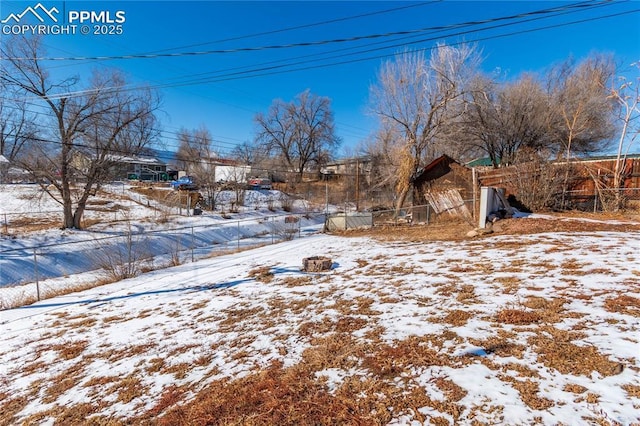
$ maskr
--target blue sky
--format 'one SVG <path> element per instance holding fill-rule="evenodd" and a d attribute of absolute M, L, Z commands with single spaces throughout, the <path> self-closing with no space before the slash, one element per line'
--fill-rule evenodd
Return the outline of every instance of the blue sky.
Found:
<path fill-rule="evenodd" d="M 109 12 L 101 16 L 105 24 L 87 22 L 90 33 L 101 28 L 115 30 L 120 34 L 100 35 L 81 35 L 78 21 L 75 34 L 45 36 L 48 55 L 59 59 L 45 61 L 54 75 L 77 75 L 88 77 L 92 68 L 115 67 L 124 70 L 135 84 L 158 85 L 163 98 L 162 128 L 168 148 L 176 148 L 175 133 L 180 127 L 193 128 L 205 126 L 211 131 L 221 153 L 229 152 L 235 144 L 252 140 L 255 130 L 253 118 L 257 112 L 265 112 L 275 98 L 289 100 L 306 89 L 332 100 L 337 132 L 348 152 L 373 132 L 376 120 L 367 113 L 369 86 L 374 83 L 380 63 L 405 48 L 428 49 L 438 42 L 456 43 L 477 41 L 485 59 L 482 67 L 488 72 L 499 68 L 507 77 L 514 78 L 526 71 L 538 72 L 572 56 L 578 60 L 593 52 L 613 52 L 624 70 L 640 59 L 640 1 L 599 2 L 503 1 L 426 1 L 422 2 L 376 1 L 339 2 L 293 1 L 222 2 L 218 1 L 39 1 L 47 11 L 57 8 L 58 23 L 67 23 L 71 12 Z M 38 1 L 23 2 L 1 0 L 0 21 L 37 5 Z M 568 9 L 552 13 L 527 15 L 512 19 L 503 18 L 562 6 Z M 39 24 L 34 16 L 26 13 L 18 24 Z M 107 57 L 111 59 L 68 60 L 68 58 L 84 58 Z M 10 42 L 11 35 L 2 34 L 2 43 Z M 149 55 L 144 58 L 121 58 L 139 54 Z M 472 25 L 460 26 L 473 21 L 489 21 Z M 17 25 L 13 19 L 2 25 Z M 586 7 L 568 8 L 579 3 Z M 299 44 L 322 42 L 311 46 Z"/>

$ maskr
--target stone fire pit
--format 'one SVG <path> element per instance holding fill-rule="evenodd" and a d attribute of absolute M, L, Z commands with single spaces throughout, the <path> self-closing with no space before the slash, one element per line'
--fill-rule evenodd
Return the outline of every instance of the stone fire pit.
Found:
<path fill-rule="evenodd" d="M 309 272 L 320 272 L 327 271 L 331 270 L 332 264 L 332 259 L 322 256 L 314 256 L 312 257 L 304 258 L 303 261 L 302 271 Z"/>

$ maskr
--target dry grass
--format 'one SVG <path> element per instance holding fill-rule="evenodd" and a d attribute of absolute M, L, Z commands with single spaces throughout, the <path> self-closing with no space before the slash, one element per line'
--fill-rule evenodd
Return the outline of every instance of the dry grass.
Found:
<path fill-rule="evenodd" d="M 329 394 L 324 386 L 314 380 L 312 376 L 299 369 L 284 369 L 277 362 L 258 373 L 236 381 L 217 381 L 208 386 L 207 390 L 198 394 L 195 400 L 183 405 L 171 409 L 157 421 L 157 425 L 196 424 L 276 424 L 280 425 L 344 424 L 375 424 L 374 418 L 357 412 L 354 407 Z"/>
<path fill-rule="evenodd" d="M 468 402 L 464 383 L 452 379 L 444 371 L 480 364 L 517 392 L 522 403 L 532 410 L 548 410 L 567 402 L 550 400 L 543 384 L 545 368 L 559 374 L 590 378 L 596 373 L 606 378 L 637 367 L 615 359 L 584 340 L 593 325 L 586 319 L 560 325 L 563 321 L 581 317 L 568 308 L 576 301 L 599 306 L 614 314 L 605 320 L 622 331 L 631 329 L 623 316 L 639 317 L 640 299 L 628 293 L 604 292 L 582 293 L 576 284 L 581 274 L 609 275 L 607 268 L 596 269 L 571 254 L 558 266 L 517 255 L 510 263 L 472 262 L 462 258 L 447 273 L 429 272 L 440 279 L 428 295 L 411 294 L 411 301 L 424 311 L 409 320 L 442 329 L 436 333 L 392 340 L 381 325 L 392 308 L 406 300 L 405 291 L 416 283 L 403 275 L 420 275 L 423 267 L 386 254 L 356 261 L 353 269 L 327 277 L 294 276 L 275 277 L 271 266 L 255 267 L 247 272 L 250 279 L 284 288 L 287 294 L 265 299 L 259 306 L 246 301 L 212 313 L 208 297 L 186 305 L 186 310 L 162 311 L 149 308 L 135 313 L 138 319 L 152 317 L 162 312 L 169 317 L 184 317 L 183 326 L 198 322 L 212 323 L 200 334 L 205 341 L 179 344 L 168 349 L 159 342 L 142 342 L 124 347 L 99 347 L 98 353 L 88 354 L 91 346 L 85 339 L 64 336 L 86 328 L 107 327 L 132 319 L 111 315 L 97 320 L 90 314 L 55 313 L 57 329 L 45 335 L 47 339 L 63 339 L 59 344 L 41 343 L 37 355 L 43 358 L 54 353 L 57 361 L 69 364 L 63 371 L 46 381 L 34 381 L 27 395 L 12 395 L 0 389 L 0 424 L 40 424 L 51 418 L 56 424 L 101 425 L 232 425 L 314 425 L 325 424 L 370 425 L 386 424 L 402 416 L 418 424 L 486 424 L 482 418 L 504 423 L 503 407 L 490 400 Z M 135 356 L 138 361 L 130 375 L 106 375 L 82 382 L 92 359 L 120 364 Z M 416 226 L 401 230 L 374 230 L 373 235 L 393 245 L 411 248 L 427 233 Z M 574 382 L 562 386 L 574 403 L 597 405 L 604 396 Z M 538 277 L 548 274 L 571 274 L 577 281 L 559 283 L 555 293 L 542 295 L 545 288 L 534 279 L 522 280 L 522 274 Z M 104 398 L 136 408 L 126 420 L 94 415 L 104 410 Z M 492 330 L 476 339 L 455 330 L 472 322 L 484 322 Z M 31 400 L 38 398 L 52 405 L 28 417 L 15 417 Z M 153 396 L 144 377 L 161 374 L 172 383 Z M 84 387 L 91 399 L 82 403 L 58 405 L 76 387 Z M 457 238 L 465 223 L 456 228 L 436 228 L 425 240 Z M 43 373 L 49 366 L 35 356 L 20 366 L 24 374 Z M 487 306 L 485 297 L 488 290 L 514 301 L 494 308 Z M 261 332 L 268 333 L 274 342 L 269 350 L 251 348 Z M 640 385 L 630 380 L 620 387 L 640 404 Z M 215 363 L 222 359 L 243 373 L 229 378 Z M 490 275 L 484 287 L 466 284 L 465 275 Z M 285 356 L 298 349 L 304 347 L 293 365 L 274 360 L 274 354 Z M 384 278 L 385 286 L 367 293 L 371 277 Z M 607 424 L 606 414 L 578 420 L 590 424 Z M 470 344 L 483 349 L 453 356 L 456 349 Z M 527 244 L 517 240 L 502 248 L 515 253 Z M 480 249 L 490 245 L 483 236 L 473 243 Z M 349 292 L 333 281 L 349 283 Z M 425 256 L 438 256 L 425 248 Z M 558 243 L 557 251 L 570 249 Z M 342 374 L 337 381 L 332 376 L 336 371 Z M 297 322 L 283 323 L 295 315 Z M 531 423 L 543 424 L 541 416 Z M 198 376 L 200 383 L 188 382 Z M 515 225 L 504 223 L 503 230 Z"/>
<path fill-rule="evenodd" d="M 537 312 L 518 309 L 504 309 L 499 312 L 496 316 L 496 320 L 501 323 L 507 324 L 522 325 L 528 325 L 533 323 L 537 323 L 541 321 L 541 315 Z"/>
<path fill-rule="evenodd" d="M 640 399 L 640 385 L 636 385 L 626 384 L 621 386 L 626 392 L 629 397 Z"/>
<path fill-rule="evenodd" d="M 516 337 L 514 333 L 510 333 L 500 329 L 498 331 L 498 335 L 482 339 L 469 339 L 470 343 L 483 349 L 487 354 L 494 354 L 499 357 L 514 357 L 522 360 L 525 349 L 526 346 L 512 342 Z"/>
<path fill-rule="evenodd" d="M 102 277 L 97 279 L 86 282 L 75 283 L 66 285 L 62 288 L 53 288 L 49 287 L 41 288 L 40 299 L 41 300 L 52 298 L 86 290 L 116 282 L 111 278 Z M 18 293 L 16 297 L 8 300 L 4 299 L 0 301 L 0 310 L 9 309 L 32 304 L 38 301 L 35 295 L 30 295 L 22 293 Z M 19 288 L 22 286 L 18 285 L 14 288 Z"/>
<path fill-rule="evenodd" d="M 158 401 L 152 409 L 148 412 L 149 417 L 153 418 L 158 416 L 162 414 L 167 410 L 171 409 L 174 407 L 178 406 L 179 403 L 183 401 L 185 392 L 185 388 L 174 385 L 171 385 L 164 389 L 162 394 Z"/>
<path fill-rule="evenodd" d="M 40 218 L 36 217 L 22 217 L 11 220 L 10 225 L 11 233 L 16 234 L 27 233 L 45 230 L 51 230 L 49 229 L 60 227 L 62 224 L 61 218 L 41 217 Z"/>
<path fill-rule="evenodd" d="M 0 425 L 7 425 L 16 424 L 16 420 L 15 415 L 22 411 L 30 401 L 28 397 L 24 395 L 14 396 L 0 391 L 0 414 Z"/>
<path fill-rule="evenodd" d="M 409 414 L 422 421 L 427 420 L 417 409 L 428 406 L 458 418 L 464 409 L 458 403 L 466 394 L 465 390 L 450 379 L 438 376 L 433 383 L 446 397 L 444 401 L 430 398 L 422 387 L 405 379 L 400 387 L 397 380 L 412 368 L 439 365 L 451 365 L 452 360 L 427 347 L 429 339 L 411 338 L 388 345 L 374 345 L 354 339 L 350 333 L 338 332 L 313 341 L 313 346 L 304 352 L 302 362 L 286 369 L 277 361 L 264 369 L 241 379 L 216 381 L 197 395 L 195 399 L 177 407 L 169 408 L 165 400 L 174 401 L 180 399 L 182 393 L 173 388 L 149 414 L 153 415 L 165 411 L 165 415 L 157 420 L 159 425 L 190 424 L 299 425 L 333 424 L 376 425 L 385 424 L 398 414 Z M 328 368 L 346 370 L 360 366 L 368 371 L 368 375 L 347 377 L 332 393 L 329 389 L 325 378 L 315 373 Z"/>
<path fill-rule="evenodd" d="M 515 276 L 499 276 L 497 277 L 493 277 L 493 281 L 497 283 L 501 286 L 503 293 L 508 294 L 515 294 L 520 287 L 522 281 L 519 277 Z"/>
<path fill-rule="evenodd" d="M 287 287 L 298 287 L 303 286 L 310 285 L 314 284 L 312 277 L 306 276 L 296 277 L 290 276 L 292 277 L 284 277 L 279 283 Z"/>
<path fill-rule="evenodd" d="M 519 380 L 507 375 L 499 375 L 500 379 L 511 384 L 513 388 L 519 392 L 521 400 L 529 407 L 535 410 L 544 410 L 554 405 L 553 401 L 543 397 L 538 396 L 539 390 L 539 385 L 537 382 L 530 380 Z"/>
<path fill-rule="evenodd" d="M 525 221 L 518 219 L 508 219 L 497 222 L 498 226 L 494 226 L 494 233 L 476 238 L 480 241 L 504 234 L 527 235 L 548 232 L 581 232 L 610 231 L 628 232 L 640 230 L 640 220 L 637 214 L 613 213 L 607 214 L 603 213 L 593 214 L 582 212 L 578 214 L 568 212 L 561 214 L 554 214 L 557 220 L 539 219 L 529 218 Z M 449 219 L 443 222 L 426 226 L 418 226 L 400 227 L 386 226 L 376 227 L 371 230 L 354 230 L 341 233 L 346 236 L 370 236 L 387 241 L 406 241 L 413 242 L 436 241 L 458 241 L 468 239 L 465 234 L 473 228 L 463 220 Z M 506 248 L 523 248 L 524 243 L 513 241 L 512 246 Z M 593 218 L 597 221 L 568 220 L 569 219 Z M 557 248 L 562 251 L 562 246 Z M 571 249 L 567 246 L 564 250 Z"/>
<path fill-rule="evenodd" d="M 454 326 L 464 326 L 467 322 L 473 315 L 469 312 L 460 310 L 454 310 L 449 310 L 446 315 L 443 319 L 444 322 L 450 324 Z"/>
<path fill-rule="evenodd" d="M 271 282 L 273 280 L 274 276 L 270 266 L 265 266 L 261 267 L 255 268 L 248 272 L 248 276 L 260 282 L 267 283 Z"/>
<path fill-rule="evenodd" d="M 607 299 L 604 304 L 606 310 L 617 313 L 621 313 L 629 315 L 636 317 L 640 317 L 640 298 L 638 298 L 626 295 L 619 295 L 615 297 Z"/>
<path fill-rule="evenodd" d="M 128 376 L 121 379 L 120 381 L 113 384 L 115 390 L 117 388 L 117 401 L 125 404 L 131 402 L 133 399 L 138 398 L 146 394 L 147 389 L 143 386 L 141 380 L 133 374 Z"/>
<path fill-rule="evenodd" d="M 88 341 L 84 340 L 78 341 L 63 341 L 62 343 L 53 345 L 51 346 L 51 350 L 57 351 L 60 357 L 65 360 L 69 360 L 75 358 L 79 356 L 84 352 L 88 345 Z"/>
<path fill-rule="evenodd" d="M 573 393 L 577 394 L 581 394 L 584 393 L 588 390 L 586 387 L 576 384 L 566 384 L 563 388 L 564 391 Z"/>
<path fill-rule="evenodd" d="M 59 398 L 66 392 L 75 387 L 83 379 L 85 372 L 83 366 L 79 364 L 75 364 L 60 374 L 54 377 L 52 377 L 46 388 L 41 401 L 46 404 L 55 402 Z"/>
<path fill-rule="evenodd" d="M 610 376 L 619 374 L 624 370 L 624 365 L 618 362 L 612 361 L 606 356 L 601 354 L 595 346 L 579 346 L 572 342 L 572 333 L 550 328 L 543 328 L 547 333 L 540 333 L 535 336 L 528 339 L 529 344 L 535 346 L 538 354 L 538 360 L 543 363 L 546 367 L 554 369 L 563 374 L 581 375 L 589 377 L 593 372 L 597 372 L 604 376 Z M 549 333 L 551 337 L 547 336 Z"/>

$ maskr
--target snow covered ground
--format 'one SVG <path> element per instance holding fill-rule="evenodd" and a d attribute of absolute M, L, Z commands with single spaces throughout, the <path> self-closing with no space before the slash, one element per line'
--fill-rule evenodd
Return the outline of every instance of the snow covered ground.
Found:
<path fill-rule="evenodd" d="M 289 213 L 279 209 L 281 200 L 285 195 L 277 191 L 246 191 L 245 203 L 240 212 L 232 215 L 206 211 L 197 216 L 178 215 L 179 208 L 170 208 L 131 190 L 129 186 L 116 185 L 106 186 L 107 192 L 100 197 L 94 198 L 86 214 L 87 220 L 100 221 L 81 231 L 68 229 L 61 232 L 57 225 L 61 219 L 61 207 L 36 185 L 0 185 L 0 216 L 6 221 L 4 234 L 0 240 L 0 299 L 3 291 L 16 297 L 27 298 L 35 296 L 35 285 L 6 290 L 1 287 L 40 281 L 43 293 L 60 285 L 58 278 L 97 270 L 112 260 L 112 253 L 126 253 L 132 245 L 136 258 L 145 260 L 141 266 L 147 269 L 154 269 L 180 258 L 187 259 L 207 257 L 216 252 L 272 243 L 287 237 L 299 237 L 322 228 L 324 214 L 312 211 L 303 201 L 292 202 L 293 212 Z M 40 218 L 54 222 L 40 230 L 24 232 L 15 224 L 19 221 L 33 224 Z M 225 191 L 218 201 L 222 205 L 235 194 Z M 299 218 L 299 222 L 286 224 L 285 219 L 292 214 Z"/>
<path fill-rule="evenodd" d="M 0 424 L 138 424 L 164 418 L 167 424 L 201 424 L 204 409 L 215 409 L 210 401 L 197 405 L 205 397 L 216 394 L 225 410 L 245 408 L 251 411 L 224 416 L 220 410 L 209 415 L 219 424 L 254 418 L 273 423 L 313 404 L 307 422 L 318 424 L 334 416 L 343 424 L 491 424 L 640 425 L 640 232 L 602 231 L 559 232 L 528 235 L 497 235 L 461 241 L 420 242 L 317 234 L 312 222 L 302 224 L 305 237 L 152 271 L 133 278 L 0 312 Z M 86 236 L 87 232 L 46 230 L 3 240 L 3 247 L 65 241 Z M 279 382 L 272 375 L 301 381 L 277 393 L 288 401 L 266 407 L 267 395 L 244 404 L 245 399 Z M 326 273 L 301 272 L 302 258 L 318 255 L 330 256 L 334 268 Z M 78 274 L 66 273 L 44 282 L 60 287 L 99 278 L 95 270 Z M 150 214 L 142 207 L 135 223 L 149 231 L 166 225 L 144 219 Z M 209 228 L 222 228 L 215 217 L 190 217 L 177 220 L 188 228 L 194 219 L 212 221 Z M 254 208 L 243 217 L 258 224 L 269 212 Z M 4 190 L 0 203 L 17 211 L 22 207 Z M 57 264 L 82 263 L 71 253 Z M 2 256 L 0 274 L 5 274 L 12 260 Z M 0 300 L 12 293 L 0 288 Z M 332 410 L 336 407 L 350 407 L 344 413 Z M 313 397 L 303 396 L 312 385 Z M 109 232 L 108 226 L 90 232 Z"/>
<path fill-rule="evenodd" d="M 318 235 L 157 271 L 117 283 L 44 301 L 27 307 L 0 312 L 3 344 L 0 353 L 0 423 L 45 422 L 74 410 L 113 420 L 159 415 L 158 404 L 170 389 L 181 388 L 180 401 L 189 401 L 213 382 L 250 376 L 279 360 L 285 368 L 313 364 L 315 376 L 329 394 L 358 401 L 373 397 L 363 390 L 348 394 L 355 383 L 370 383 L 372 394 L 383 383 L 407 397 L 420 393 L 411 409 L 397 406 L 382 393 L 373 395 L 385 408 L 359 414 L 379 422 L 393 424 L 447 423 L 452 424 L 638 424 L 640 420 L 640 264 L 638 258 L 639 233 L 585 232 L 491 237 L 479 240 L 420 243 Z M 335 266 L 330 272 L 313 274 L 300 271 L 302 258 L 314 255 L 330 255 Z M 335 338 L 341 343 L 324 362 L 311 363 L 310 355 Z"/>

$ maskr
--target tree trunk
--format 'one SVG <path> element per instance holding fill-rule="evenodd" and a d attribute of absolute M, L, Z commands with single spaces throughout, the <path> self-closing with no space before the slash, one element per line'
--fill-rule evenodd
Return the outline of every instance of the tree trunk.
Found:
<path fill-rule="evenodd" d="M 622 191 L 624 187 L 624 181 L 623 174 L 626 167 L 626 154 L 624 159 L 622 155 L 622 150 L 624 142 L 624 138 L 626 135 L 628 127 L 628 119 L 626 119 L 623 124 L 621 135 L 618 146 L 614 171 L 614 180 L 613 184 L 615 197 L 615 211 L 620 210 L 623 206 L 623 196 Z"/>
<path fill-rule="evenodd" d="M 91 192 L 91 184 L 87 184 L 84 189 L 82 196 L 78 202 L 77 206 L 73 215 L 73 227 L 77 229 L 82 229 L 82 219 L 85 209 L 86 211 L 86 206 L 88 198 Z"/>
<path fill-rule="evenodd" d="M 400 211 L 403 206 L 410 189 L 411 189 L 411 185 L 407 185 L 398 193 L 398 197 L 396 201 L 395 211 L 394 216 L 395 218 L 399 217 L 399 215 Z"/>
<path fill-rule="evenodd" d="M 573 137 L 570 131 L 567 147 L 565 173 L 562 190 L 561 205 L 561 209 L 566 210 L 568 206 L 566 205 L 567 201 L 568 186 L 570 170 L 571 146 Z"/>
<path fill-rule="evenodd" d="M 63 182 L 63 191 L 62 195 L 63 199 L 63 229 L 72 228 L 74 227 L 74 217 L 72 207 L 72 203 L 70 190 L 68 182 Z"/>
<path fill-rule="evenodd" d="M 84 210 L 84 208 L 77 207 L 75 212 L 73 216 L 73 227 L 76 229 L 82 229 L 82 218 Z"/>
<path fill-rule="evenodd" d="M 63 205 L 63 229 L 72 228 L 74 227 L 74 218 L 72 205 L 71 188 L 69 179 L 68 162 L 66 158 L 69 149 L 66 144 L 63 144 L 60 176 L 62 189 L 61 193 Z"/>

